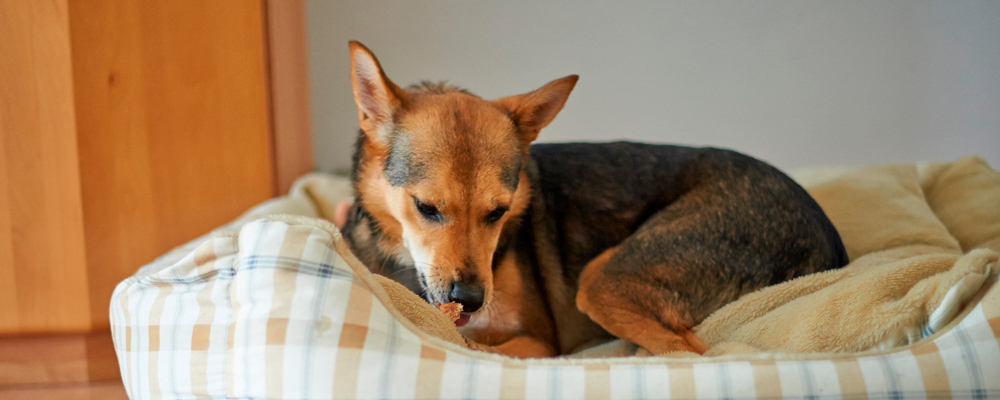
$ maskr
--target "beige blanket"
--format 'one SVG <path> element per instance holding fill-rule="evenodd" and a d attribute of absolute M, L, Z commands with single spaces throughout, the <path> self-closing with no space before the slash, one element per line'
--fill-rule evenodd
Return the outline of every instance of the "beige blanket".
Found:
<path fill-rule="evenodd" d="M 696 334 L 712 347 L 705 356 L 765 352 L 856 352 L 908 344 L 941 330 L 987 282 L 995 281 L 997 254 L 1000 249 L 1000 174 L 978 157 L 967 157 L 954 163 L 815 169 L 793 175 L 816 198 L 840 232 L 852 262 L 840 270 L 806 276 L 750 294 L 717 311 L 696 328 Z M 435 335 L 457 343 L 463 341 L 452 325 L 433 308 L 391 281 L 381 280 L 399 310 L 419 326 Z M 307 181 L 304 187 L 324 214 L 332 211 L 336 200 L 328 183 L 316 182 L 312 187 Z M 618 342 L 583 353 L 587 356 L 608 356 L 634 352 L 634 347 Z"/>

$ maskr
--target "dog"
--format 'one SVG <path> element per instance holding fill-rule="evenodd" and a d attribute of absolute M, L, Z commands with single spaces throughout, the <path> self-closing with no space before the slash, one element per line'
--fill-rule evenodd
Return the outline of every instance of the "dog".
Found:
<path fill-rule="evenodd" d="M 431 303 L 459 302 L 463 310 L 456 324 L 464 335 L 486 350 L 517 357 L 546 357 L 566 354 L 618 337 L 657 354 L 679 351 L 702 353 L 708 348 L 691 330 L 711 313 L 746 294 L 803 275 L 841 267 L 849 261 L 838 232 L 812 197 L 782 172 L 763 162 L 731 150 L 622 142 L 598 143 L 531 144 L 563 107 L 579 78 L 575 75 L 557 79 L 530 93 L 488 100 L 444 83 L 425 83 L 401 89 L 388 78 L 374 54 L 361 43 L 349 43 L 352 87 L 360 124 L 351 173 L 356 200 L 344 217 L 343 233 L 358 258 L 375 272 L 399 281 Z"/>

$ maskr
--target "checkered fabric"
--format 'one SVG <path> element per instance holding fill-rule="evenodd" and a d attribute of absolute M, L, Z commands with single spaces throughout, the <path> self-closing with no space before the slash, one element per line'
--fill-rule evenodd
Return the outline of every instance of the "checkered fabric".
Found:
<path fill-rule="evenodd" d="M 346 248 L 335 228 L 323 223 L 297 223 L 262 218 L 243 225 L 239 232 L 221 233 L 193 242 L 159 259 L 119 285 L 113 295 L 111 313 L 113 333 L 124 382 L 130 398 L 380 399 L 637 398 L 646 399 L 889 398 L 1000 398 L 1000 288 L 994 271 L 987 286 L 955 322 L 915 345 L 878 353 L 810 355 L 772 354 L 689 359 L 650 358 L 518 360 L 469 350 L 420 331 L 394 309 L 383 289 Z"/>

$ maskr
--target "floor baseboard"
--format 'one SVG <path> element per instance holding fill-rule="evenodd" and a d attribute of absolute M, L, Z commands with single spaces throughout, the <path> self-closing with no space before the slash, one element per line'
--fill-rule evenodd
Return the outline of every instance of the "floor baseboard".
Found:
<path fill-rule="evenodd" d="M 121 378 L 111 336 L 110 331 L 89 333 L 0 336 L 0 387 L 39 384 L 80 383 L 114 380 Z"/>

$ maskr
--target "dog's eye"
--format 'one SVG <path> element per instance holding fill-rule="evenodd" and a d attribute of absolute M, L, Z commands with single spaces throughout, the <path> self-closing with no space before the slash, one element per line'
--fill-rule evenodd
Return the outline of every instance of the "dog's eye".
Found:
<path fill-rule="evenodd" d="M 491 224 L 497 221 L 508 211 L 508 207 L 498 207 L 489 214 L 488 214 L 486 218 L 486 222 Z"/>
<path fill-rule="evenodd" d="M 427 219 L 433 222 L 440 222 L 443 218 L 438 209 L 433 205 L 422 202 L 414 197 L 414 203 L 419 212 Z"/>

